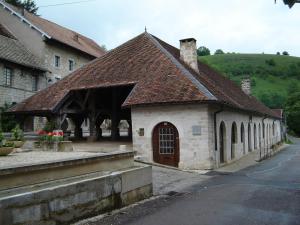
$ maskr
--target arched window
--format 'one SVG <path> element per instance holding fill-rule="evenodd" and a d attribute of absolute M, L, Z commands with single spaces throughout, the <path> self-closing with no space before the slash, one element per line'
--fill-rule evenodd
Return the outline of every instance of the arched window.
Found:
<path fill-rule="evenodd" d="M 226 159 L 226 127 L 224 122 L 221 122 L 219 132 L 220 152 L 219 150 L 220 156 L 220 163 L 224 163 Z"/>
<path fill-rule="evenodd" d="M 245 154 L 245 130 L 244 125 L 245 124 L 241 123 L 241 135 L 240 135 L 242 146 L 243 144 L 243 154 Z"/>
<path fill-rule="evenodd" d="M 254 149 L 257 149 L 257 135 L 256 124 L 254 124 Z"/>
<path fill-rule="evenodd" d="M 252 143 L 251 130 L 251 126 L 249 122 L 248 127 L 248 151 L 251 152 L 252 150 L 252 144 L 251 141 Z"/>
<path fill-rule="evenodd" d="M 235 143 L 236 145 L 238 141 L 237 130 L 237 126 L 235 122 L 233 122 L 231 132 L 231 159 L 234 159 L 235 157 L 235 149 L 236 151 L 235 147 L 236 149 Z"/>

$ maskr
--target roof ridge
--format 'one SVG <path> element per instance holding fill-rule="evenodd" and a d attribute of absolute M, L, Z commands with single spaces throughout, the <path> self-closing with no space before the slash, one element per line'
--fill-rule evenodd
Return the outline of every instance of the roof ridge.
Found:
<path fill-rule="evenodd" d="M 180 62 L 167 50 L 149 33 L 148 32 L 144 32 L 145 35 L 151 40 L 153 44 L 157 46 L 177 67 L 178 68 L 182 71 L 183 75 L 191 81 L 198 89 L 200 91 L 207 97 L 211 100 L 217 100 L 217 99 L 200 81 L 196 79 L 192 73 L 186 69 L 184 65 Z"/>

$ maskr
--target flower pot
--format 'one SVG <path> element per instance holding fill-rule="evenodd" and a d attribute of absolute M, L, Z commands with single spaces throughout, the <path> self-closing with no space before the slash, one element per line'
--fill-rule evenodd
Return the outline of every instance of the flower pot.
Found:
<path fill-rule="evenodd" d="M 15 148 L 20 148 L 24 145 L 24 141 L 13 141 Z"/>
<path fill-rule="evenodd" d="M 58 151 L 65 152 L 69 152 L 73 151 L 73 148 L 72 141 L 60 141 L 62 142 L 58 142 Z"/>
<path fill-rule="evenodd" d="M 56 142 L 48 142 L 47 145 L 47 151 L 56 151 L 54 152 L 58 151 L 58 143 Z"/>
<path fill-rule="evenodd" d="M 42 148 L 42 143 L 39 141 L 35 141 L 33 144 L 33 145 L 35 149 L 40 148 Z"/>
<path fill-rule="evenodd" d="M 0 156 L 6 156 L 10 154 L 14 149 L 14 147 L 0 147 Z"/>

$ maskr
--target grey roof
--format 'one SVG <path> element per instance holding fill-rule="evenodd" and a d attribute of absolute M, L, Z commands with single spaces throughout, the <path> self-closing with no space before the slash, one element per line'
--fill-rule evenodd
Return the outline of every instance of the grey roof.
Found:
<path fill-rule="evenodd" d="M 47 71 L 47 70 L 39 58 L 34 55 L 28 50 L 17 40 L 7 37 L 0 35 L 0 59 L 1 59 L 17 64 L 30 68 L 31 68 L 43 71 Z"/>

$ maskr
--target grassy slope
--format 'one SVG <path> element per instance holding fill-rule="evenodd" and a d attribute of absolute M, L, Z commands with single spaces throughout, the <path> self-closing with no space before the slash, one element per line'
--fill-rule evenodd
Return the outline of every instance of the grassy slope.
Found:
<path fill-rule="evenodd" d="M 272 55 L 266 54 L 225 54 L 221 55 L 218 55 L 199 57 L 200 60 L 213 67 L 234 81 L 239 84 L 242 78 L 246 75 L 250 75 L 253 84 L 252 87 L 253 94 L 271 107 L 282 107 L 287 96 L 291 90 L 300 89 L 300 58 L 297 57 Z M 269 65 L 266 61 L 270 60 L 271 58 L 276 64 Z M 280 99 L 278 103 L 274 103 L 279 97 Z M 274 96 L 275 100 L 272 100 L 272 95 Z"/>

